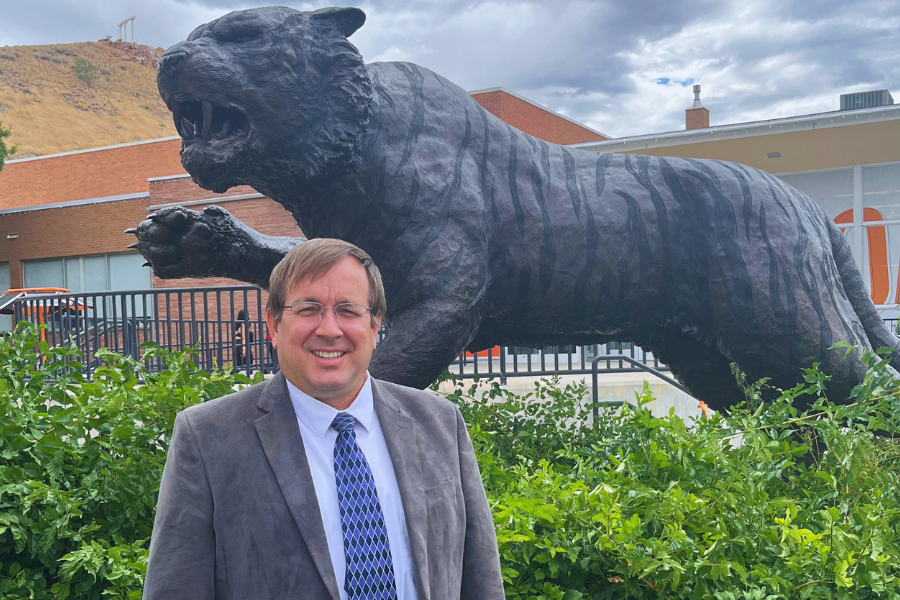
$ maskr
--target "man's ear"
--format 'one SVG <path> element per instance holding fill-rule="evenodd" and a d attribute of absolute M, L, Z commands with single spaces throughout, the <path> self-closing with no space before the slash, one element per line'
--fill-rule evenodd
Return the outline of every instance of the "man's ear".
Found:
<path fill-rule="evenodd" d="M 270 335 L 273 348 L 277 350 L 278 342 L 278 329 L 280 325 L 280 322 L 276 320 L 272 312 L 267 307 L 266 312 L 266 319 L 268 330 Z"/>
<path fill-rule="evenodd" d="M 378 343 L 378 334 L 381 328 L 382 322 L 382 318 L 379 316 L 375 318 L 375 322 L 373 326 L 373 333 L 376 347 Z"/>
<path fill-rule="evenodd" d="M 349 37 L 364 24 L 366 17 L 365 13 L 361 10 L 357 8 L 347 7 L 332 7 L 314 11 L 308 16 L 312 20 L 330 24 L 335 27 L 344 37 Z"/>

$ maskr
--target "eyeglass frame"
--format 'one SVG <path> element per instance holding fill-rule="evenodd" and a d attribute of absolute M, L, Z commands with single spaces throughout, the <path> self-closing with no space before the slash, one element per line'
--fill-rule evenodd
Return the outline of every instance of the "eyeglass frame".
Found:
<path fill-rule="evenodd" d="M 299 304 L 318 305 L 321 309 L 318 317 L 317 324 L 323 320 L 326 309 L 331 309 L 336 322 L 346 325 L 351 325 L 355 324 L 365 316 L 365 313 L 356 317 L 351 321 L 344 321 L 338 315 L 337 308 L 341 306 L 351 305 L 361 307 L 370 313 L 370 318 L 373 328 L 376 324 L 376 315 L 372 314 L 372 308 L 356 302 L 345 302 L 339 303 L 333 306 L 327 306 L 319 302 L 304 300 L 299 300 L 293 303 L 284 305 L 283 311 L 288 313 L 295 317 L 302 319 L 307 318 L 299 315 L 294 311 L 294 306 Z"/>

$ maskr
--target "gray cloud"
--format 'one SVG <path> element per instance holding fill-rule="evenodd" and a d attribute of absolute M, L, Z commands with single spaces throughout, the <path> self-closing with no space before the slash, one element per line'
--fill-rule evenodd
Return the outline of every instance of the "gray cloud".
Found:
<path fill-rule="evenodd" d="M 900 102 L 900 8 L 894 0 L 871 0 L 849 3 L 832 0 L 709 0 L 567 1 L 505 0 L 458 2 L 372 0 L 358 4 L 368 15 L 368 23 L 351 38 L 368 60 L 409 60 L 439 72 L 468 90 L 504 86 L 613 136 L 683 129 L 683 111 L 693 100 L 688 82 L 700 82 L 713 125 L 834 110 L 841 92 L 890 88 Z M 135 14 L 137 42 L 165 47 L 183 39 L 196 26 L 232 10 L 252 6 L 238 0 L 158 0 L 153 3 L 135 0 L 41 0 L 4 5 L 0 44 L 39 44 L 93 40 L 115 34 L 117 22 Z M 311 10 L 323 4 L 288 2 L 297 9 Z"/>

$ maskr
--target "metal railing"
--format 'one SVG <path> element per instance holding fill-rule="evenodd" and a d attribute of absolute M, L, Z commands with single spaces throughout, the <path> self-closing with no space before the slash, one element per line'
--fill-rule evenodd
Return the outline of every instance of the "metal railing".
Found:
<path fill-rule="evenodd" d="M 598 365 L 600 361 L 613 359 L 627 362 L 635 367 L 636 370 L 641 370 L 649 373 L 671 385 L 686 394 L 691 396 L 691 392 L 684 386 L 675 380 L 665 375 L 659 370 L 630 358 L 605 355 L 607 356 L 597 356 L 592 362 L 592 367 L 591 371 L 592 379 L 592 413 L 595 424 L 599 415 L 599 409 L 601 405 L 608 406 L 624 405 L 625 401 L 606 401 L 601 403 L 599 399 L 598 370 Z"/>
<path fill-rule="evenodd" d="M 266 292 L 251 286 L 228 287 L 160 288 L 149 290 L 60 294 L 33 297 L 14 304 L 13 322 L 27 321 L 48 326 L 41 337 L 52 347 L 74 344 L 83 352 L 82 364 L 88 377 L 98 365 L 97 351 L 103 348 L 139 359 L 144 355 L 140 345 L 149 340 L 170 351 L 197 346 L 197 367 L 207 370 L 228 365 L 249 375 L 256 371 L 273 372 L 278 369 L 277 354 L 270 344 L 265 316 Z M 591 375 L 593 363 L 601 373 L 640 371 L 634 364 L 647 365 L 657 370 L 668 370 L 653 355 L 629 344 L 611 342 L 606 344 L 551 346 L 539 349 L 511 346 L 502 346 L 476 353 L 463 352 L 447 367 L 455 377 L 465 379 L 496 377 L 504 383 L 508 377 L 572 375 Z M 155 369 L 163 366 L 148 362 L 148 368 Z M 238 319 L 240 311 L 244 311 L 247 319 Z M 236 333 L 241 330 L 243 339 L 239 343 Z"/>
<path fill-rule="evenodd" d="M 628 343 L 610 342 L 605 344 L 550 346 L 542 348 L 531 348 L 518 346 L 499 346 L 474 354 L 465 351 L 449 366 L 449 370 L 455 377 L 465 379 L 498 377 L 504 384 L 507 377 L 537 377 L 568 375 L 590 375 L 594 370 L 595 362 L 599 371 L 607 373 L 637 372 L 641 370 L 635 363 L 648 365 L 658 370 L 669 370 L 654 355 Z M 602 358 L 602 364 L 596 361 L 597 357 Z"/>
<path fill-rule="evenodd" d="M 277 369 L 277 361 L 267 341 L 264 292 L 254 286 L 194 288 L 163 288 L 151 290 L 77 293 L 60 295 L 37 296 L 15 302 L 13 309 L 13 323 L 24 321 L 47 325 L 41 337 L 51 347 L 76 345 L 83 354 L 82 362 L 89 377 L 98 364 L 96 353 L 102 348 L 139 359 L 143 356 L 142 343 L 151 341 L 168 350 L 181 350 L 187 347 L 197 347 L 197 367 L 208 370 L 231 363 L 233 368 L 251 374 L 255 371 L 271 372 Z M 147 363 L 151 369 L 162 368 L 160 363 Z M 241 310 L 246 311 L 247 319 L 238 319 Z M 243 343 L 237 341 L 239 329 L 243 335 Z"/>

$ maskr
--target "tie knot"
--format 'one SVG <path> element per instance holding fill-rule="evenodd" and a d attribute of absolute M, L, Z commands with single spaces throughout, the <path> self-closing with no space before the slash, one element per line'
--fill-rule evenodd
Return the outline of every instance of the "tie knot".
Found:
<path fill-rule="evenodd" d="M 341 412 L 335 416 L 331 426 L 339 433 L 353 433 L 354 431 L 356 421 L 354 417 L 347 413 Z"/>

